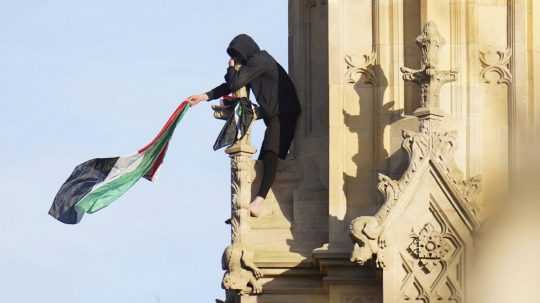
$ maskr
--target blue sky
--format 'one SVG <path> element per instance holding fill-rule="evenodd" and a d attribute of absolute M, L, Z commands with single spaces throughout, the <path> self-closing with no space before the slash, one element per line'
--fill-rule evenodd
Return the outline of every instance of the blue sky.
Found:
<path fill-rule="evenodd" d="M 77 164 L 92 158 L 130 154 L 149 141 L 184 97 L 207 90 L 222 81 L 227 61 L 225 47 L 234 35 L 245 32 L 250 34 L 283 65 L 287 65 L 287 0 L 189 1 L 78 1 L 56 0 L 14 1 L 0 0 L 0 128 L 2 172 L 0 176 L 0 302 L 131 302 L 213 302 L 214 297 L 222 297 L 220 259 L 222 251 L 229 241 L 229 233 L 224 221 L 229 213 L 229 162 L 223 151 L 213 152 L 211 147 L 223 122 L 212 119 L 209 104 L 198 105 L 189 112 L 175 133 L 168 155 L 155 184 L 142 181 L 112 206 L 96 214 L 87 216 L 76 226 L 63 225 L 46 215 L 55 193 Z M 259 144 L 263 126 L 258 124 L 254 141 Z M 240 18 L 235 7 L 241 7 Z"/>

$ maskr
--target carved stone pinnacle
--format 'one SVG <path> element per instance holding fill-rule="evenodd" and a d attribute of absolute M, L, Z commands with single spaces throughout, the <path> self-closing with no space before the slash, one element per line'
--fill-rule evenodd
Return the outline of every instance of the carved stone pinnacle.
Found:
<path fill-rule="evenodd" d="M 440 34 L 436 25 L 432 21 L 424 25 L 422 33 L 417 37 L 416 41 L 418 46 L 421 50 L 421 65 L 420 69 L 414 69 L 406 67 L 400 67 L 403 74 L 403 79 L 407 81 L 411 81 L 419 85 L 421 90 L 421 108 L 417 110 L 417 116 L 425 116 L 433 112 L 439 112 L 437 116 L 444 116 L 440 111 L 440 101 L 439 99 L 441 87 L 445 84 L 456 80 L 457 71 L 443 71 L 438 69 L 439 51 L 441 46 L 445 45 L 445 40 Z"/>

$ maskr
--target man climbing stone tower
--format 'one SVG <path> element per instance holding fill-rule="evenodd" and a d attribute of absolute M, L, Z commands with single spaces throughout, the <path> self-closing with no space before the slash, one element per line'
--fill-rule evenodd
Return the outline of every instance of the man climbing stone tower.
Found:
<path fill-rule="evenodd" d="M 263 177 L 258 191 L 250 206 L 250 213 L 256 217 L 261 215 L 263 203 L 274 180 L 276 172 L 278 159 L 285 159 L 287 155 L 295 133 L 297 120 L 300 113 L 300 105 L 294 84 L 282 66 L 265 51 L 261 49 L 251 37 L 244 33 L 235 37 L 228 46 L 227 52 L 231 58 L 224 83 L 206 93 L 189 97 L 190 104 L 195 105 L 202 101 L 208 101 L 225 96 L 245 86 L 254 93 L 256 99 L 260 106 L 262 118 L 267 126 L 258 159 L 263 162 Z M 237 62 L 240 67 L 235 68 Z"/>

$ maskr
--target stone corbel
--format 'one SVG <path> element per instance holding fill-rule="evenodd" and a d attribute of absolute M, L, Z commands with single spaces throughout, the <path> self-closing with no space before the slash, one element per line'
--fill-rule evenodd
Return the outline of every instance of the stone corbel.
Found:
<path fill-rule="evenodd" d="M 345 76 L 347 83 L 354 84 L 358 82 L 362 77 L 366 77 L 364 83 L 367 84 L 376 85 L 377 79 L 376 75 L 372 67 L 376 64 L 376 54 L 377 53 L 373 52 L 369 55 L 363 54 L 363 62 L 359 64 L 354 60 L 353 56 L 349 55 L 345 55 L 345 61 L 347 68 Z"/>
<path fill-rule="evenodd" d="M 508 48 L 503 51 L 498 50 L 494 51 L 490 49 L 484 51 L 480 51 L 480 60 L 482 64 L 483 68 L 481 71 L 481 78 L 483 82 L 487 83 L 491 83 L 492 81 L 488 75 L 491 74 L 496 74 L 497 76 L 496 83 L 510 85 L 512 82 L 512 75 L 508 67 L 512 54 L 512 48 Z"/>
<path fill-rule="evenodd" d="M 233 243 L 226 248 L 222 257 L 222 267 L 225 272 L 222 282 L 222 286 L 227 292 L 231 292 L 234 294 L 258 294 L 262 292 L 262 287 L 259 280 L 263 275 L 260 269 L 256 267 L 253 258 L 253 252 L 250 251 L 240 243 Z"/>
<path fill-rule="evenodd" d="M 382 251 L 386 246 L 383 233 L 383 226 L 376 216 L 362 216 L 352 220 L 349 229 L 351 237 L 354 243 L 354 245 L 350 260 L 352 262 L 360 265 L 364 265 L 368 261 L 373 258 L 374 254 L 376 257 L 376 266 L 379 268 L 385 268 L 385 264 L 382 255 Z"/>

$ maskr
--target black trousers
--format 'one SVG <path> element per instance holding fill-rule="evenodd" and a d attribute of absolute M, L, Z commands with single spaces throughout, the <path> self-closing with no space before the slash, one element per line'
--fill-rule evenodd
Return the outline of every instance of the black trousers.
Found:
<path fill-rule="evenodd" d="M 296 131 L 296 126 L 299 114 L 297 113 L 283 113 L 279 115 L 265 120 L 264 121 L 267 127 L 265 133 L 259 156 L 259 160 L 262 160 L 263 164 L 263 174 L 260 187 L 257 196 L 265 198 L 275 178 L 277 168 L 278 158 L 285 159 L 287 155 Z"/>
<path fill-rule="evenodd" d="M 297 113 L 283 113 L 269 119 L 263 119 L 267 127 L 265 131 L 264 137 L 261 148 L 261 151 L 259 155 L 259 160 L 262 160 L 262 155 L 266 152 L 274 152 L 280 159 L 285 159 L 291 145 L 296 130 L 296 126 L 299 114 Z"/>

